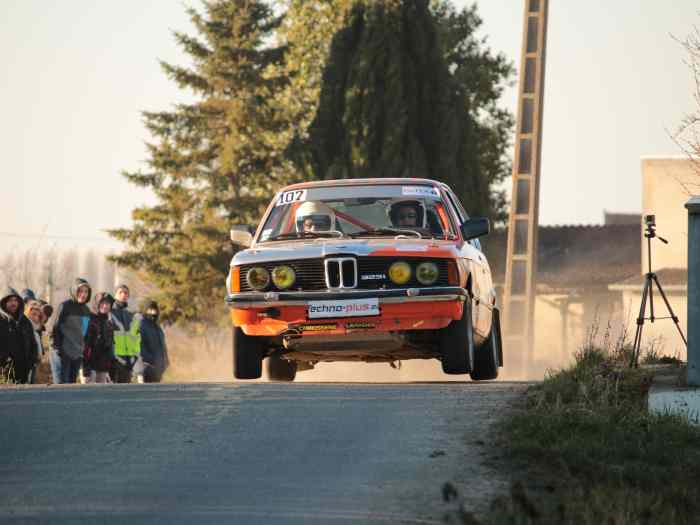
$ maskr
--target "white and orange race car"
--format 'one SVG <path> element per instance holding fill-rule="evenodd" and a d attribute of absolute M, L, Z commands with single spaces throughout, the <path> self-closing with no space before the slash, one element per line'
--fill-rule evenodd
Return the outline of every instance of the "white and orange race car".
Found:
<path fill-rule="evenodd" d="M 227 281 L 227 299 L 233 324 L 233 350 L 234 376 L 239 379 L 261 378 L 263 359 L 268 358 L 270 379 L 292 381 L 298 371 L 311 368 L 318 362 L 340 361 L 393 362 L 409 359 L 439 359 L 446 374 L 470 374 L 474 380 L 495 379 L 503 362 L 499 317 L 490 269 L 477 238 L 490 232 L 488 219 L 469 217 L 448 185 L 427 179 L 336 179 L 287 186 L 275 196 L 255 233 L 249 226 L 235 226 L 231 233 L 232 242 L 246 248 L 234 255 Z"/>

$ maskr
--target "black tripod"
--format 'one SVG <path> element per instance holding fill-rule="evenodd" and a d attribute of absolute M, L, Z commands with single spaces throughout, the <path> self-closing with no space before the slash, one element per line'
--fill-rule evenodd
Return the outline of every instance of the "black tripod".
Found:
<path fill-rule="evenodd" d="M 640 353 L 643 326 L 646 319 L 650 320 L 652 323 L 658 319 L 672 319 L 684 343 L 687 348 L 687 341 L 680 327 L 678 318 L 673 311 L 671 306 L 656 274 L 651 270 L 652 266 L 651 261 L 651 238 L 657 238 L 665 244 L 669 244 L 667 240 L 657 235 L 656 230 L 655 218 L 652 214 L 645 217 L 646 230 L 644 234 L 648 244 L 648 272 L 645 276 L 645 282 L 642 294 L 640 310 L 637 320 L 637 325 L 632 354 L 632 361 L 631 366 L 637 367 Z M 653 290 L 653 284 L 655 284 L 665 304 L 670 316 L 666 317 L 655 317 L 654 313 Z M 650 316 L 645 318 L 646 311 L 647 299 L 649 304 Z"/>

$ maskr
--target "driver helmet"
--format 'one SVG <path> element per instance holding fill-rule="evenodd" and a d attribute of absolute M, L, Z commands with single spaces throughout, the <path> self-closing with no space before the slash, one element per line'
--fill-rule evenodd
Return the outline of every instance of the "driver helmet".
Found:
<path fill-rule="evenodd" d="M 398 199 L 391 202 L 387 208 L 387 214 L 393 227 L 416 227 L 425 228 L 427 223 L 426 211 L 425 207 L 421 201 L 414 199 Z M 415 215 L 415 224 L 411 225 L 405 223 L 405 218 L 402 218 L 407 210 L 412 210 Z"/>
<path fill-rule="evenodd" d="M 295 216 L 296 232 L 313 231 L 327 231 L 334 230 L 336 217 L 334 211 L 327 205 L 321 202 L 311 201 L 306 201 L 297 210 Z"/>

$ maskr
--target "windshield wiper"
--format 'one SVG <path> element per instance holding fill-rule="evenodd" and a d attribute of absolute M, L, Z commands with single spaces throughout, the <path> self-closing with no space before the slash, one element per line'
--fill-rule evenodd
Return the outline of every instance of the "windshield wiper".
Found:
<path fill-rule="evenodd" d="M 386 227 L 382 227 L 371 230 L 363 230 L 355 232 L 349 234 L 350 237 L 354 237 L 368 235 L 403 235 L 410 234 L 419 238 L 424 237 L 418 231 L 407 229 L 403 229 Z"/>
<path fill-rule="evenodd" d="M 341 238 L 345 236 L 343 233 L 337 230 L 331 230 L 327 231 L 320 231 L 298 232 L 292 232 L 280 234 L 269 238 L 265 241 L 270 241 L 288 239 L 305 239 L 316 238 L 337 237 Z"/>

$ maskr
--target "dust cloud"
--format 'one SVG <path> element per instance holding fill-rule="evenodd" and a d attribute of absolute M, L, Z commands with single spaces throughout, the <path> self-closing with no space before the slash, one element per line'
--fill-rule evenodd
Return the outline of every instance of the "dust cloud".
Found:
<path fill-rule="evenodd" d="M 535 307 L 535 322 L 534 347 L 531 351 L 519 341 L 504 334 L 504 365 L 499 372 L 499 381 L 534 381 L 543 379 L 548 371 L 558 370 L 571 364 L 575 354 L 584 344 L 591 343 L 608 347 L 624 344 L 631 345 L 638 307 L 634 300 L 624 303 L 621 297 L 595 293 L 579 294 L 574 298 L 561 295 L 539 295 Z M 206 337 L 190 335 L 170 328 L 167 333 L 171 359 L 171 367 L 164 380 L 175 382 L 233 381 L 230 328 L 208 330 Z M 395 369 L 386 363 L 362 363 L 348 362 L 320 363 L 312 370 L 298 372 L 296 382 L 327 382 L 390 383 L 468 380 L 468 376 L 452 376 L 443 374 L 439 360 L 402 360 Z M 661 354 L 683 357 L 676 345 L 668 345 L 668 337 L 679 337 L 670 331 L 676 330 L 669 320 L 665 326 L 658 320 L 654 326 L 646 325 L 642 347 Z"/>

